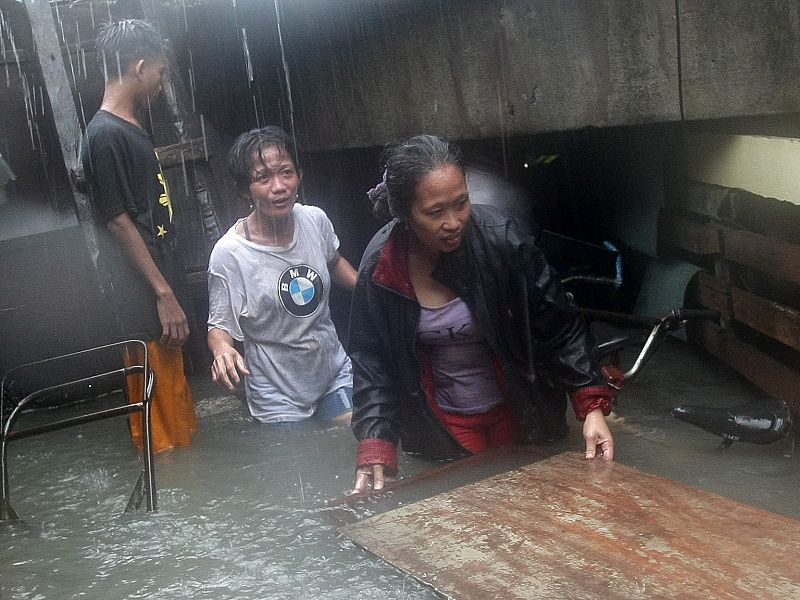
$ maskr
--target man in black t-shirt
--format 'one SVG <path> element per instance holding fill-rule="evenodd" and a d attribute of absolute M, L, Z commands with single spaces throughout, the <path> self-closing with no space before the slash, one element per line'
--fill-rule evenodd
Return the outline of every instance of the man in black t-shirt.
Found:
<path fill-rule="evenodd" d="M 140 115 L 145 114 L 151 101 L 161 94 L 161 81 L 165 66 L 162 41 L 157 31 L 145 21 L 128 19 L 103 26 L 97 34 L 97 54 L 105 79 L 105 90 L 101 108 L 88 125 L 81 155 L 84 171 L 89 182 L 100 242 L 99 262 L 106 300 L 112 301 L 121 339 L 147 339 L 151 366 L 156 374 L 156 386 L 153 397 L 153 438 L 156 451 L 187 444 L 196 426 L 193 402 L 184 374 L 181 347 L 189 335 L 187 318 L 181 304 L 186 302 L 184 276 L 177 255 L 173 208 L 150 136 L 141 126 Z M 131 418 L 131 426 L 135 441 L 141 446 L 139 418 Z M 135 400 L 141 392 L 130 388 L 130 397 Z"/>

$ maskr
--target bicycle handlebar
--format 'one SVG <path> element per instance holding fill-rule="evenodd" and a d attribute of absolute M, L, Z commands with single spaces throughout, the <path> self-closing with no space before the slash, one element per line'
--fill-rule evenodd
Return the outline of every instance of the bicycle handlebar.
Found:
<path fill-rule="evenodd" d="M 706 309 L 690 309 L 678 308 L 656 320 L 647 339 L 630 369 L 623 374 L 624 383 L 626 384 L 633 380 L 652 355 L 656 349 L 670 333 L 683 328 L 688 320 L 701 319 L 717 320 L 720 315 L 719 311 Z"/>

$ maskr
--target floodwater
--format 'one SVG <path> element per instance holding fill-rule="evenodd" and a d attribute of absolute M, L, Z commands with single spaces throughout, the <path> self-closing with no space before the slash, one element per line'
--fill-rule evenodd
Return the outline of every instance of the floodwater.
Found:
<path fill-rule="evenodd" d="M 237 397 L 222 394 L 205 379 L 193 380 L 200 426 L 192 446 L 156 456 L 159 513 L 123 513 L 141 464 L 130 442 L 124 418 L 113 419 L 14 442 L 10 446 L 11 502 L 24 523 L 0 523 L 0 599 L 102 598 L 293 599 L 312 598 L 416 599 L 439 598 L 436 593 L 338 535 L 333 511 L 325 503 L 350 493 L 355 445 L 350 429 L 309 423 L 289 430 L 254 424 L 245 417 Z M 791 437 L 766 446 L 737 443 L 727 450 L 719 450 L 719 438 L 669 416 L 669 409 L 679 402 L 728 407 L 757 399 L 760 395 L 718 362 L 676 340 L 668 342 L 622 395 L 611 421 L 617 444 L 617 459 L 627 465 L 795 518 L 800 518 L 800 466 Z M 409 501 L 437 492 L 423 481 L 395 494 Z M 401 472 L 407 476 L 437 465 L 401 456 Z M 350 510 L 358 519 L 383 510 L 390 502 L 367 502 Z M 574 426 L 569 438 L 559 443 L 555 450 L 580 450 L 580 430 Z"/>
<path fill-rule="evenodd" d="M 206 382 L 194 382 L 200 427 L 192 446 L 156 456 L 159 512 L 123 513 L 139 472 L 141 462 L 131 443 L 125 418 L 112 419 L 10 443 L 11 503 L 24 523 L 0 523 L 0 599 L 88 598 L 299 599 L 309 598 L 420 599 L 439 597 L 412 579 L 369 555 L 336 533 L 334 522 L 326 515 L 325 501 L 347 494 L 351 490 L 355 441 L 348 427 L 325 428 L 312 422 L 289 430 L 251 423 L 244 415 L 238 398 L 221 395 Z M 416 468 L 406 462 L 408 473 Z"/>

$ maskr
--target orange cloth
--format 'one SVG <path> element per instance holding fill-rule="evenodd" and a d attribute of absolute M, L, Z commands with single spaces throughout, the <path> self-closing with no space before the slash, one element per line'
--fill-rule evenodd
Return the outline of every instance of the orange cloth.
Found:
<path fill-rule="evenodd" d="M 152 397 L 151 424 L 153 449 L 155 453 L 169 449 L 179 445 L 189 445 L 191 436 L 198 428 L 192 394 L 185 376 L 182 352 L 180 348 L 167 346 L 157 341 L 147 341 L 149 366 L 155 373 L 155 386 Z M 129 415 L 130 428 L 134 443 L 139 449 L 143 449 L 142 413 L 137 412 Z M 142 378 L 138 376 L 128 377 L 128 386 L 129 402 L 139 402 L 142 396 Z M 126 347 L 125 358 L 125 365 L 141 364 L 142 360 L 140 346 Z"/>

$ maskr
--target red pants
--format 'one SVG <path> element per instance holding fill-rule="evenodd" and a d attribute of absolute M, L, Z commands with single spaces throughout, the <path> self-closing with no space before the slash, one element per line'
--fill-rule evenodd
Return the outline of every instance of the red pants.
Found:
<path fill-rule="evenodd" d="M 520 430 L 515 415 L 507 402 L 484 413 L 468 415 L 438 411 L 438 415 L 442 420 L 445 426 L 461 445 L 474 454 L 480 453 L 490 448 L 510 445 L 520 439 Z"/>

